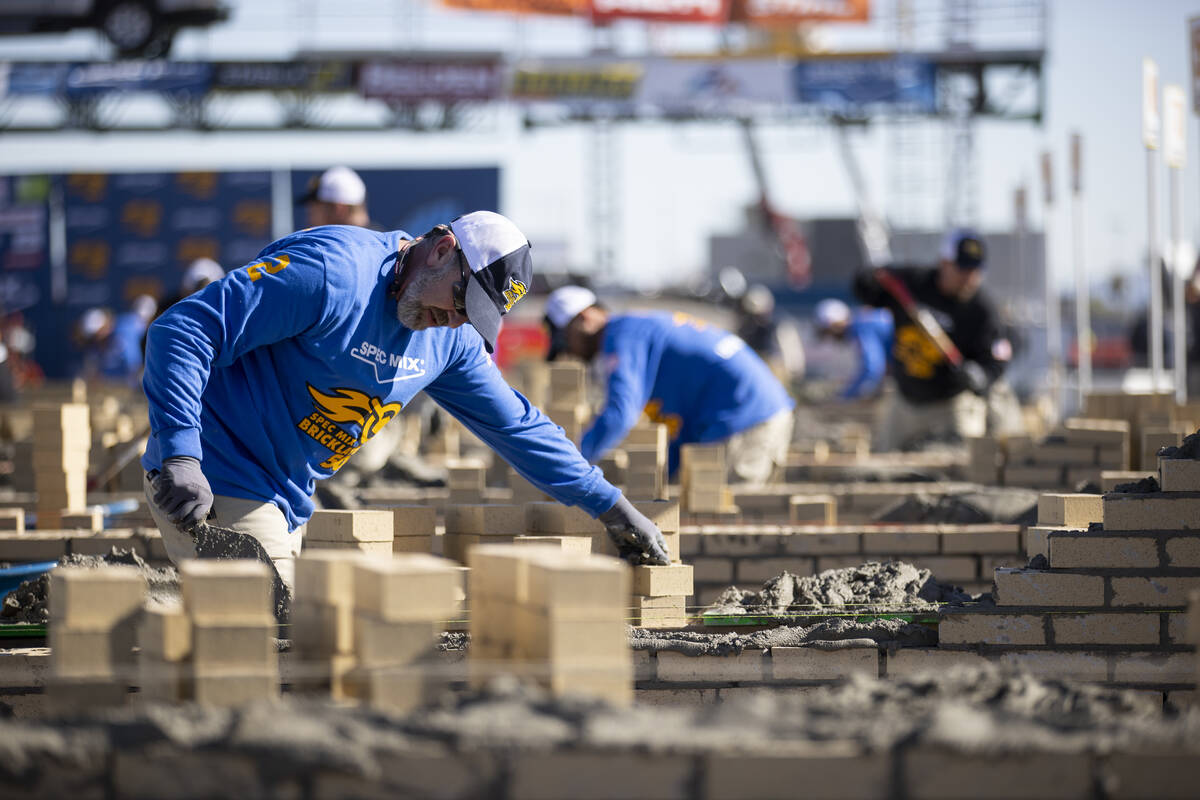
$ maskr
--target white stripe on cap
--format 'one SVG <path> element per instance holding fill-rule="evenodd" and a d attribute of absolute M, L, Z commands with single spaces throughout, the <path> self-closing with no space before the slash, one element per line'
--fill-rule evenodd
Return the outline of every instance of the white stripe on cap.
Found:
<path fill-rule="evenodd" d="M 452 221 L 450 225 L 473 273 L 479 272 L 500 259 L 528 245 L 528 241 L 512 221 L 497 213 L 489 211 L 477 211 L 466 214 Z"/>

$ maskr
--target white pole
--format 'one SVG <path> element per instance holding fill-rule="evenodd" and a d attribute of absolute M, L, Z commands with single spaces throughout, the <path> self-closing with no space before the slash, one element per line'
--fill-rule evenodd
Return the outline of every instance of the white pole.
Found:
<path fill-rule="evenodd" d="M 1156 182 L 1156 149 L 1147 149 L 1147 245 L 1150 274 L 1149 338 L 1151 376 L 1154 393 L 1161 391 L 1164 384 L 1163 339 L 1162 275 L 1159 260 L 1157 191 Z"/>
<path fill-rule="evenodd" d="M 1092 388 L 1092 352 L 1090 310 L 1090 290 L 1084 255 L 1084 236 L 1082 182 L 1081 178 L 1082 142 L 1080 134 L 1074 132 L 1071 139 L 1073 180 L 1072 185 L 1072 231 L 1073 259 L 1076 278 L 1076 331 L 1078 370 L 1078 405 L 1081 410 L 1085 407 L 1085 400 Z"/>
<path fill-rule="evenodd" d="M 1053 422 L 1057 423 L 1062 417 L 1062 355 L 1063 349 L 1060 308 L 1056 285 L 1052 241 L 1054 201 L 1051 155 L 1045 151 L 1042 155 L 1042 169 L 1044 200 L 1043 235 L 1045 294 L 1045 320 L 1047 335 L 1047 348 L 1050 371 L 1050 393 Z"/>
<path fill-rule="evenodd" d="M 1168 169 L 1170 216 L 1169 254 L 1174 276 L 1173 297 L 1174 378 L 1176 402 L 1180 405 L 1187 404 L 1187 337 L 1185 307 L 1185 270 L 1187 265 L 1183 264 L 1180 255 L 1182 240 L 1181 182 L 1179 178 L 1179 169 Z"/>

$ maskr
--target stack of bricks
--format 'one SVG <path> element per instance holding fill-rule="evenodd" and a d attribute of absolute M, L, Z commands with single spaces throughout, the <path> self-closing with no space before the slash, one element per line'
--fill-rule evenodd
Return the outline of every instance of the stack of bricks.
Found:
<path fill-rule="evenodd" d="M 833 525 L 837 523 L 837 502 L 833 496 L 826 494 L 818 495 L 794 495 L 789 498 L 789 522 L 796 525 L 806 524 Z"/>
<path fill-rule="evenodd" d="M 394 548 L 393 510 L 317 510 L 306 525 L 304 544 L 307 549 L 352 550 L 380 557 L 390 557 Z"/>
<path fill-rule="evenodd" d="M 35 407 L 33 412 L 35 431 L 33 451 L 33 468 L 37 499 L 38 528 L 43 530 L 61 528 L 63 512 L 82 509 L 86 504 L 87 477 L 91 437 L 88 406 L 82 402 Z"/>
<path fill-rule="evenodd" d="M 551 363 L 549 370 L 549 401 L 545 407 L 545 411 L 552 421 L 563 428 L 567 437 L 578 446 L 581 440 L 582 433 L 590 418 L 590 409 L 587 401 L 586 378 L 586 368 L 580 363 L 574 362 Z"/>
<path fill-rule="evenodd" d="M 190 700 L 192 696 L 190 671 L 192 624 L 181 603 L 164 604 L 150 602 L 145 605 L 138 627 L 138 665 L 140 696 L 142 701 L 172 703 Z"/>
<path fill-rule="evenodd" d="M 635 426 L 630 430 L 622 447 L 626 454 L 627 460 L 624 478 L 626 495 L 631 499 L 666 500 L 668 496 L 668 468 L 669 440 L 667 426 L 658 422 Z"/>
<path fill-rule="evenodd" d="M 392 553 L 417 553 L 432 554 L 436 530 L 437 510 L 434 506 L 420 505 L 401 505 L 389 507 L 393 517 L 393 530 Z"/>
<path fill-rule="evenodd" d="M 650 628 L 679 628 L 688 625 L 687 599 L 694 594 L 693 566 L 684 564 L 672 564 L 668 566 L 637 566 L 633 568 L 632 591 L 632 612 L 631 623 L 637 627 Z"/>
<path fill-rule="evenodd" d="M 81 710 L 85 708 L 118 705 L 124 702 L 134 667 L 133 653 L 137 620 L 145 597 L 145 582 L 140 572 L 132 567 L 116 566 L 93 569 L 63 566 L 51 571 L 49 591 L 51 666 L 46 688 L 52 705 L 59 711 Z"/>
<path fill-rule="evenodd" d="M 1135 394 L 1094 392 L 1085 397 L 1085 411 L 1088 416 L 1124 420 L 1129 424 L 1131 447 L 1129 468 L 1155 470 L 1157 448 L 1175 443 L 1173 439 L 1195 430 L 1195 422 L 1200 420 L 1200 405 L 1194 402 L 1184 405 L 1176 404 L 1173 393 Z"/>
<path fill-rule="evenodd" d="M 1189 422 L 1179 425 L 1143 426 L 1141 433 L 1140 464 L 1143 470 L 1152 470 L 1158 466 L 1158 453 L 1161 448 L 1179 446 L 1187 435 L 1195 430 Z"/>
<path fill-rule="evenodd" d="M 538 536 L 588 537 L 591 541 L 591 553 L 617 556 L 617 551 L 607 533 L 603 524 L 578 507 L 570 507 L 551 502 L 543 503 L 530 503 L 525 506 L 525 527 L 528 534 Z M 635 508 L 653 522 L 663 534 L 669 555 L 673 562 L 678 562 L 680 554 L 680 529 L 679 504 L 671 501 L 634 501 Z"/>
<path fill-rule="evenodd" d="M 354 623 L 353 642 L 356 665 L 345 678 L 348 692 L 372 708 L 389 713 L 405 713 L 428 700 L 439 686 L 446 683 L 445 674 L 425 662 L 426 656 L 434 649 L 438 634 L 448 619 L 457 613 L 462 594 L 462 573 L 452 562 L 429 555 L 401 554 L 388 561 L 370 560 L 354 565 Z"/>
<path fill-rule="evenodd" d="M 1083 482 L 1099 483 L 1102 470 L 1127 470 L 1130 458 L 1130 442 L 1129 425 L 1123 420 L 1072 418 L 1041 441 L 1035 442 L 1027 436 L 1015 436 L 1004 439 L 986 438 L 968 439 L 969 459 L 965 476 L 976 483 L 1049 489 L 1074 487 Z"/>
<path fill-rule="evenodd" d="M 484 501 L 487 467 L 483 460 L 474 458 L 449 459 L 446 466 L 447 472 L 448 502 L 451 506 L 458 503 L 480 503 Z"/>
<path fill-rule="evenodd" d="M 725 449 L 721 445 L 683 445 L 681 451 L 680 478 L 681 482 L 680 499 L 682 510 L 688 514 L 730 518 L 736 517 L 738 510 L 733 501 L 733 495 L 726 483 Z"/>
<path fill-rule="evenodd" d="M 633 664 L 626 627 L 627 603 L 631 587 L 630 570 L 624 563 L 614 558 L 568 554 L 551 547 L 494 546 L 474 548 L 471 553 L 471 594 L 476 611 L 471 620 L 472 646 L 470 653 L 473 682 L 479 683 L 496 674 L 508 672 L 528 676 L 550 689 L 555 696 L 581 695 L 601 698 L 618 705 L 630 705 L 633 695 Z"/>
<path fill-rule="evenodd" d="M 447 506 L 445 513 L 445 533 L 443 539 L 443 555 L 462 564 L 468 564 L 467 556 L 471 547 L 481 544 L 511 544 L 514 537 L 526 533 L 526 508 L 520 505 L 486 504 Z"/>
<path fill-rule="evenodd" d="M 546 501 L 550 498 L 511 467 L 509 467 L 507 473 L 507 484 L 511 492 L 510 502 L 514 504 L 522 504 L 530 502 L 537 502 Z"/>
<path fill-rule="evenodd" d="M 355 665 L 354 644 L 354 599 L 355 567 L 370 558 L 352 550 L 310 550 L 302 553 L 296 561 L 295 582 L 295 598 L 291 608 L 290 631 L 293 657 L 296 662 L 294 686 L 297 690 L 322 693 L 329 692 L 335 700 L 346 700 L 345 678 Z"/>
<path fill-rule="evenodd" d="M 271 572 L 267 565 L 257 561 L 240 559 L 226 560 L 193 559 L 183 562 L 179 567 L 184 608 L 191 622 L 191 663 L 190 678 L 195 701 L 210 705 L 233 706 L 248 702 L 279 697 L 280 680 L 275 639 L 278 629 L 273 608 L 273 584 Z"/>
<path fill-rule="evenodd" d="M 740 487 L 734 490 L 734 503 L 738 508 L 740 520 L 747 523 L 754 522 L 776 524 L 784 524 L 790 521 L 790 499 L 796 495 L 828 495 L 835 499 L 837 518 L 840 523 L 873 522 L 878 514 L 889 507 L 913 497 L 915 485 L 911 482 L 877 483 L 835 482 L 820 482 L 792 483 L 779 487 Z M 978 486 L 965 482 L 929 482 L 920 484 L 919 493 L 932 501 L 944 496 L 976 491 Z"/>

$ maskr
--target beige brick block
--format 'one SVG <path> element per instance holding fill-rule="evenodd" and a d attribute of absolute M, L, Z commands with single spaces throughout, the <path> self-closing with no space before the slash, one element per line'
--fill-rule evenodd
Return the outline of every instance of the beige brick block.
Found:
<path fill-rule="evenodd" d="M 952 651 L 921 648 L 902 648 L 888 653 L 886 661 L 887 677 L 901 677 L 945 671 L 946 669 L 962 666 L 975 667 L 987 662 L 985 658 L 976 653 L 963 651 Z"/>
<path fill-rule="evenodd" d="M 796 557 L 762 558 L 750 558 L 744 557 L 736 560 L 736 579 L 739 585 L 756 585 L 779 576 L 785 571 L 795 575 L 805 576 L 815 574 L 817 561 L 813 558 Z"/>
<path fill-rule="evenodd" d="M 354 653 L 353 603 L 335 605 L 309 601 L 301 597 L 292 605 L 290 624 L 290 636 L 294 652 L 308 656 L 314 655 L 327 656 Z"/>
<path fill-rule="evenodd" d="M 432 650 L 437 640 L 438 626 L 431 622 L 392 622 L 362 611 L 355 611 L 353 623 L 355 652 L 361 665 L 368 668 L 412 663 L 416 659 Z"/>
<path fill-rule="evenodd" d="M 394 551 L 395 545 L 394 540 L 373 542 L 364 541 L 360 542 L 332 542 L 315 540 L 304 542 L 304 551 L 330 550 L 341 551 L 352 551 L 374 559 L 390 557 Z"/>
<path fill-rule="evenodd" d="M 467 564 L 469 560 L 469 553 L 482 542 L 484 537 L 477 534 L 448 533 L 441 537 L 444 557 L 460 564 Z M 502 537 L 489 537 L 491 544 L 503 544 Z"/>
<path fill-rule="evenodd" d="M 1070 466 L 1094 465 L 1096 463 L 1097 449 L 1095 445 L 1081 445 L 1042 443 L 1036 447 L 1032 456 L 1035 462 L 1041 464 L 1060 464 Z"/>
<path fill-rule="evenodd" d="M 272 619 L 266 623 L 229 624 L 205 621 L 194 621 L 192 629 L 192 643 L 191 662 L 197 675 L 213 675 L 251 673 L 268 670 L 277 671 L 278 659 L 275 643 L 275 635 L 279 629 Z"/>
<path fill-rule="evenodd" d="M 1002 756 L 991 754 L 969 754 L 922 745 L 908 750 L 904 753 L 905 796 L 914 800 L 961 800 L 965 795 L 982 800 L 1067 800 L 1089 796 L 1092 792 L 1091 759 L 1086 753 L 1033 753 Z"/>
<path fill-rule="evenodd" d="M 527 609 L 528 613 L 521 619 L 518 638 L 518 648 L 524 658 L 562 667 L 579 665 L 600 668 L 606 664 L 618 665 L 631 662 L 625 613 L 617 614 L 606 620 L 586 620 L 562 619 Z"/>
<path fill-rule="evenodd" d="M 938 627 L 939 643 L 944 644 L 1034 645 L 1046 644 L 1044 617 L 1037 615 L 986 614 L 976 613 L 944 613 Z"/>
<path fill-rule="evenodd" d="M 872 528 L 862 531 L 862 549 L 864 554 L 877 554 L 894 555 L 928 553 L 932 554 L 939 552 L 940 536 L 936 531 L 928 530 L 923 531 L 881 530 Z"/>
<path fill-rule="evenodd" d="M 720 556 L 769 556 L 781 552 L 784 537 L 779 527 L 759 526 L 747 526 L 740 530 L 727 532 L 725 527 L 716 527 L 712 530 L 705 530 L 702 534 L 702 548 L 705 555 Z"/>
<path fill-rule="evenodd" d="M 728 656 L 689 656 L 674 652 L 662 651 L 657 654 L 657 672 L 659 681 L 668 683 L 761 682 L 766 679 L 766 660 L 762 651 L 746 650 L 739 654 Z"/>
<path fill-rule="evenodd" d="M 267 671 L 240 674 L 232 673 L 198 673 L 193 671 L 191 679 L 195 701 L 199 704 L 226 707 L 236 707 L 265 700 L 279 699 L 280 691 L 280 680 L 277 672 Z"/>
<path fill-rule="evenodd" d="M 445 533 L 471 534 L 484 536 L 503 535 L 513 536 L 525 534 L 525 507 L 518 505 L 484 504 L 449 505 L 445 512 Z"/>
<path fill-rule="evenodd" d="M 1023 569 L 997 569 L 994 573 L 997 606 L 1058 606 L 1065 607 L 1100 606 L 1104 604 L 1104 579 L 1098 576 L 1051 572 Z"/>
<path fill-rule="evenodd" d="M 638 688 L 635 695 L 635 702 L 637 706 L 674 708 L 683 707 L 697 707 L 715 704 L 718 700 L 718 689 L 688 688 L 662 689 L 648 689 Z"/>
<path fill-rule="evenodd" d="M 1200 782 L 1200 762 L 1194 751 L 1182 748 L 1176 751 L 1147 747 L 1129 752 L 1117 752 L 1106 755 L 1102 764 L 1103 779 L 1106 795 L 1114 800 L 1190 800 L 1196 796 L 1196 789 Z"/>
<path fill-rule="evenodd" d="M 686 597 L 680 596 L 658 597 L 646 597 L 634 595 L 633 600 L 633 613 L 632 624 L 645 628 L 668 628 L 685 627 L 689 622 L 686 605 Z"/>
<path fill-rule="evenodd" d="M 1196 655 L 1192 653 L 1172 653 L 1168 654 L 1154 653 L 1125 653 L 1114 656 L 1113 680 L 1117 682 L 1144 683 L 1195 684 L 1197 671 Z"/>
<path fill-rule="evenodd" d="M 1065 531 L 1070 529 L 1058 527 L 1045 527 L 1037 526 L 1028 528 L 1025 533 L 1024 542 L 1025 554 L 1029 559 L 1039 554 L 1049 558 L 1049 534 L 1058 531 Z"/>
<path fill-rule="evenodd" d="M 393 539 L 393 512 L 389 510 L 321 510 L 315 511 L 312 517 L 306 525 L 305 538 L 309 541 L 344 542 L 386 542 L 390 544 Z"/>
<path fill-rule="evenodd" d="M 447 484 L 449 488 L 482 491 L 486 484 L 486 465 L 482 459 L 464 458 L 448 460 L 446 465 L 447 475 Z"/>
<path fill-rule="evenodd" d="M 296 560 L 294 585 L 297 601 L 315 604 L 349 606 L 353 604 L 355 572 L 355 565 L 362 562 L 365 556 L 358 550 L 342 550 L 319 549 L 303 551 Z"/>
<path fill-rule="evenodd" d="M 187 658 L 191 651 L 191 622 L 185 613 L 182 605 L 167 605 L 152 603 L 145 605 L 137 627 L 137 640 L 142 658 L 153 658 L 168 662 L 180 662 Z"/>
<path fill-rule="evenodd" d="M 705 756 L 703 797 L 713 800 L 794 800 L 798 795 L 797 787 L 803 787 L 803 795 L 843 800 L 889 797 L 893 783 L 891 758 L 881 752 L 866 754 L 848 742 L 822 742 L 793 746 L 779 745 L 778 752 L 753 754 L 713 752 Z"/>
<path fill-rule="evenodd" d="M 109 629 L 73 629 L 62 623 L 49 625 L 48 638 L 51 650 L 51 673 L 58 677 L 71 678 L 120 678 L 126 669 L 133 666 L 132 650 L 135 640 L 133 629 L 128 624 Z"/>
<path fill-rule="evenodd" d="M 433 551 L 434 535 L 420 535 L 418 536 L 398 536 L 394 538 L 392 543 L 391 552 L 395 554 L 417 553 L 418 554 L 432 554 Z"/>
<path fill-rule="evenodd" d="M 1103 496 L 1105 531 L 1179 530 L 1200 528 L 1200 493 L 1174 493 L 1134 494 L 1111 493 Z"/>
<path fill-rule="evenodd" d="M 1200 461 L 1189 459 L 1164 459 L 1159 460 L 1160 485 L 1163 492 L 1200 492 Z"/>
<path fill-rule="evenodd" d="M 1087 529 L 1091 522 L 1104 522 L 1102 496 L 1091 494 L 1066 494 L 1049 493 L 1040 495 L 1038 502 L 1038 525 L 1060 527 Z"/>
<path fill-rule="evenodd" d="M 395 538 L 433 536 L 435 532 L 437 516 L 437 508 L 431 505 L 399 505 L 390 508 L 393 519 L 393 533 Z"/>
<path fill-rule="evenodd" d="M 587 536 L 522 535 L 514 537 L 513 544 L 524 547 L 540 547 L 547 546 L 568 553 L 579 555 L 590 555 L 592 551 L 592 538 Z"/>
<path fill-rule="evenodd" d="M 1063 486 L 1065 478 L 1064 467 L 1056 465 L 1027 465 L 1020 464 L 1006 466 L 1003 470 L 1003 482 L 1005 486 L 1010 486 L 1036 488 L 1058 488 Z"/>
<path fill-rule="evenodd" d="M 685 597 L 693 594 L 693 569 L 691 565 L 678 564 L 669 566 L 636 566 L 632 568 L 632 578 L 633 594 L 650 597 L 679 596 Z"/>
<path fill-rule="evenodd" d="M 472 598 L 488 597 L 526 604 L 529 600 L 529 574 L 532 562 L 540 556 L 557 556 L 562 552 L 551 546 L 536 547 L 526 545 L 518 546 L 514 545 L 480 545 L 472 549 L 469 555 L 468 595 Z"/>
<path fill-rule="evenodd" d="M 793 524 L 814 524 L 833 525 L 837 523 L 837 500 L 831 495 L 794 495 L 789 498 L 788 505 L 789 521 Z"/>
<path fill-rule="evenodd" d="M 65 530 L 77 530 L 100 531 L 104 529 L 104 514 L 101 508 L 68 512 L 64 512 L 61 516 L 61 528 Z"/>
<path fill-rule="evenodd" d="M 1200 577 L 1156 577 L 1111 577 L 1112 591 L 1111 606 L 1135 606 L 1164 608 L 1179 607 L 1186 607 L 1189 592 L 1200 588 Z"/>
<path fill-rule="evenodd" d="M 143 650 L 137 661 L 138 699 L 142 702 L 178 703 L 191 699 L 192 690 L 189 678 L 191 666 L 184 662 L 162 660 L 148 654 Z"/>
<path fill-rule="evenodd" d="M 568 535 L 587 535 L 604 532 L 604 526 L 581 508 L 566 506 L 554 502 L 527 503 L 525 507 L 526 532 L 533 534 Z"/>
<path fill-rule="evenodd" d="M 1061 614 L 1051 615 L 1055 643 L 1060 645 L 1113 644 L 1158 644 L 1160 637 L 1159 616 L 1140 613 L 1115 614 L 1111 613 L 1096 613 L 1075 615 Z"/>
<path fill-rule="evenodd" d="M 1107 655 L 1082 652 L 1021 651 L 1003 653 L 998 656 L 997 662 L 1005 667 L 1022 670 L 1039 677 L 1099 682 L 1108 680 L 1108 668 Z"/>
<path fill-rule="evenodd" d="M 1156 476 L 1154 471 L 1105 470 L 1101 474 L 1101 490 L 1106 493 L 1113 491 L 1116 486 L 1127 483 L 1136 482 L 1148 477 Z"/>
<path fill-rule="evenodd" d="M 694 581 L 700 583 L 732 583 L 734 579 L 734 560 L 726 558 L 695 557 L 692 561 Z"/>
<path fill-rule="evenodd" d="M 135 567 L 113 566 L 94 568 L 60 566 L 50 572 L 49 599 L 50 618 L 58 623 L 78 629 L 102 629 L 109 628 L 139 613 L 143 603 L 146 587 L 143 575 Z"/>
<path fill-rule="evenodd" d="M 1011 554 L 1020 552 L 1020 526 L 1001 526 L 987 530 L 978 530 L 960 529 L 941 531 L 942 553 L 947 554 Z"/>
<path fill-rule="evenodd" d="M 21 508 L 0 508 L 0 531 L 12 531 L 18 533 L 24 533 L 25 529 L 25 511 Z"/>
<path fill-rule="evenodd" d="M 694 771 L 692 758 L 680 755 L 646 754 L 622 752 L 580 752 L 560 751 L 551 753 L 521 753 L 513 758 L 510 797 L 521 800 L 610 800 L 614 798 L 660 798 L 664 800 L 682 800 L 690 796 Z"/>
<path fill-rule="evenodd" d="M 1167 539 L 1165 546 L 1167 559 L 1166 566 L 1173 567 L 1200 567 L 1200 536 L 1178 536 Z"/>
<path fill-rule="evenodd" d="M 397 666 L 366 668 L 360 666 L 353 669 L 346 678 L 348 692 L 374 710 L 392 714 L 407 714 L 430 699 L 429 689 L 425 676 L 417 669 L 410 666 Z"/>
<path fill-rule="evenodd" d="M 639 500 L 632 503 L 634 507 L 648 518 L 665 534 L 670 533 L 676 533 L 680 532 L 679 503 L 675 501 L 659 500 Z"/>
<path fill-rule="evenodd" d="M 857 531 L 842 530 L 832 531 L 816 527 L 799 527 L 790 529 L 782 538 L 784 552 L 791 555 L 818 555 L 833 554 L 837 555 L 861 552 L 861 538 Z"/>
<path fill-rule="evenodd" d="M 1098 533 L 1053 533 L 1049 535 L 1049 559 L 1051 567 L 1055 569 L 1086 568 L 1157 568 L 1160 564 L 1157 540 L 1149 537 L 1106 535 Z"/>
<path fill-rule="evenodd" d="M 564 557 L 556 559 L 540 559 L 532 564 L 529 573 L 529 600 L 532 605 L 550 609 L 569 608 L 593 608 L 626 607 L 632 583 L 630 566 L 618 559 L 601 556 L 592 556 L 586 559 L 579 557 Z"/>
<path fill-rule="evenodd" d="M 19 562 L 34 561 L 58 561 L 67 552 L 68 544 L 72 538 L 70 534 L 61 532 L 42 532 L 35 531 L 22 533 L 14 532 L 0 533 L 0 559 Z"/>
<path fill-rule="evenodd" d="M 687 444 L 681 446 L 680 451 L 681 469 L 696 468 L 706 466 L 714 466 L 723 467 L 725 463 L 725 449 L 724 445 L 702 444 Z"/>
<path fill-rule="evenodd" d="M 458 607 L 462 593 L 462 575 L 448 559 L 416 554 L 395 557 L 389 561 L 370 561 L 355 565 L 354 604 L 356 611 L 372 613 L 388 621 L 440 621 L 450 618 Z"/>
<path fill-rule="evenodd" d="M 837 649 L 829 649 L 810 647 L 773 647 L 770 653 L 769 663 L 773 680 L 815 681 L 822 680 L 843 680 L 854 673 L 874 678 L 879 676 L 879 653 L 876 647 L 848 647 Z"/>
<path fill-rule="evenodd" d="M 184 561 L 179 567 L 184 607 L 193 620 L 243 620 L 249 622 L 274 619 L 272 595 L 272 578 L 267 565 L 253 560 L 237 559 L 231 560 L 193 559 Z"/>

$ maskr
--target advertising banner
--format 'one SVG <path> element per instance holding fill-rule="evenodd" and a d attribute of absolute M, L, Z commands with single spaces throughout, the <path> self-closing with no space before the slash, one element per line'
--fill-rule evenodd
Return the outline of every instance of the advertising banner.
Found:
<path fill-rule="evenodd" d="M 712 114 L 740 113 L 757 107 L 793 104 L 795 100 L 791 85 L 791 65 L 777 59 L 723 61 L 717 60 L 663 60 L 649 61 L 635 97 L 638 106 L 653 106 L 665 113 Z"/>
<path fill-rule="evenodd" d="M 492 100 L 500 96 L 502 80 L 499 64 L 495 60 L 450 62 L 444 61 L 376 61 L 362 64 L 359 69 L 358 90 L 363 97 L 382 100 L 391 104 L 432 100 L 447 102 Z"/>
<path fill-rule="evenodd" d="M 510 92 L 514 99 L 532 101 L 540 100 L 561 101 L 584 100 L 603 100 L 628 101 L 633 99 L 644 72 L 641 62 L 570 60 L 558 61 L 530 62 L 519 64 L 514 71 Z"/>
<path fill-rule="evenodd" d="M 1200 16 L 1189 18 L 1190 57 L 1192 81 L 1192 102 L 1194 114 L 1200 114 Z"/>
<path fill-rule="evenodd" d="M 302 91 L 339 91 L 353 88 L 353 77 L 351 65 L 345 62 L 230 62 L 214 64 L 213 89 L 228 91 L 287 90 Z"/>
<path fill-rule="evenodd" d="M 659 22 L 725 24 L 729 16 L 729 0 L 591 0 L 591 15 L 593 22 L 602 24 L 621 19 L 635 19 Z"/>
<path fill-rule="evenodd" d="M 870 20 L 870 0 L 732 0 L 731 21 L 758 26 L 792 26 L 805 23 L 820 22 L 865 23 Z"/>
<path fill-rule="evenodd" d="M 837 113 L 860 113 L 868 110 L 887 109 L 917 113 L 933 113 L 937 111 L 936 68 L 933 63 L 914 58 L 802 61 L 793 66 L 794 95 L 800 103 L 817 106 L 827 111 Z"/>
<path fill-rule="evenodd" d="M 1186 165 L 1187 142 L 1186 121 L 1186 100 L 1184 91 L 1181 86 L 1169 84 L 1163 87 L 1163 155 L 1167 166 L 1176 169 L 1184 169 Z"/>
<path fill-rule="evenodd" d="M 24 96 L 51 96 L 60 94 L 64 91 L 69 64 L 25 63 L 17 62 L 0 65 L 0 94 Z"/>
<path fill-rule="evenodd" d="M 1156 62 L 1146 56 L 1143 60 L 1142 136 L 1145 149 L 1154 150 L 1158 149 L 1160 142 L 1161 120 L 1158 95 L 1158 68 Z"/>
<path fill-rule="evenodd" d="M 23 311 L 34 306 L 48 294 L 49 285 L 48 226 L 48 199 L 51 182 L 48 175 L 0 177 L 0 315 Z"/>
<path fill-rule="evenodd" d="M 81 64 L 71 66 L 67 72 L 65 89 L 68 96 L 82 96 L 100 94 L 115 91 L 143 91 L 184 94 L 202 94 L 207 91 L 211 83 L 213 65 L 205 62 L 182 62 L 155 60 Z"/>
<path fill-rule="evenodd" d="M 443 6 L 457 9 L 525 14 L 580 16 L 589 13 L 589 0 L 440 0 Z"/>

